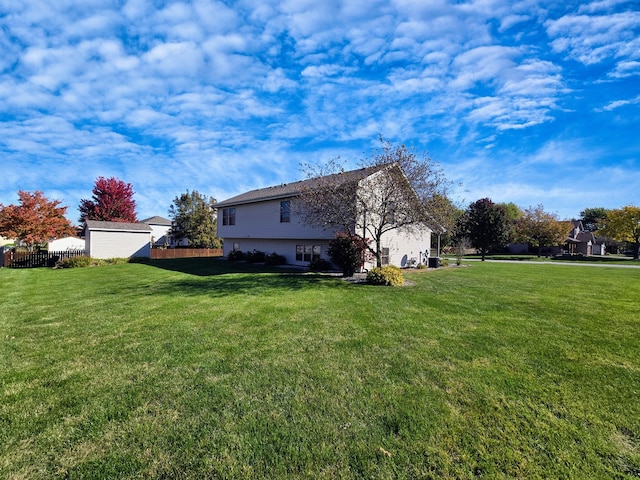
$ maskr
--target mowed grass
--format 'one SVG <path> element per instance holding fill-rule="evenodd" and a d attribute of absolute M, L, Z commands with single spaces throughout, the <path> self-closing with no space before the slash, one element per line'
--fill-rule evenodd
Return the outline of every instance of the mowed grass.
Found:
<path fill-rule="evenodd" d="M 411 285 L 397 288 L 353 285 L 330 276 L 276 272 L 208 258 L 66 270 L 0 270 L 0 479 L 88 478 L 381 478 L 639 478 L 640 466 L 640 270 L 549 265 L 481 264 L 405 274 Z"/>

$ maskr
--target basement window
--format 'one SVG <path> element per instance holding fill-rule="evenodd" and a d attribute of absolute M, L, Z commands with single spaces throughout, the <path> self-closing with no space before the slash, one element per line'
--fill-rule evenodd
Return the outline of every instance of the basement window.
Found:
<path fill-rule="evenodd" d="M 321 246 L 317 245 L 296 245 L 296 261 L 301 261 L 310 262 L 314 259 L 320 258 L 321 252 Z"/>

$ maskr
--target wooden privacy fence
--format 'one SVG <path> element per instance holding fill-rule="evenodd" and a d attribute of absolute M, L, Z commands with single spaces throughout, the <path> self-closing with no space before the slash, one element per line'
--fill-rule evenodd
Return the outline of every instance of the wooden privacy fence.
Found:
<path fill-rule="evenodd" d="M 58 261 L 74 257 L 85 256 L 86 254 L 84 250 L 51 252 L 47 251 L 36 251 L 32 252 L 26 251 L 21 251 L 9 250 L 4 252 L 4 259 L 3 266 L 9 268 L 26 268 L 49 267 L 53 267 Z"/>
<path fill-rule="evenodd" d="M 179 248 L 165 249 L 151 248 L 151 259 L 173 259 L 182 258 L 205 257 L 219 257 L 223 256 L 223 249 L 195 248 Z"/>

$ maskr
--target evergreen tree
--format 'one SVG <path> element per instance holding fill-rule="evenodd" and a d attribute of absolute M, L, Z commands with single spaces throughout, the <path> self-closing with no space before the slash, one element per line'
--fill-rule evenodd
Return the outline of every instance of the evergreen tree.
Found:
<path fill-rule="evenodd" d="M 169 210 L 169 213 L 172 220 L 172 227 L 170 233 L 174 239 L 178 240 L 187 239 L 191 247 L 198 248 L 221 248 L 221 242 L 217 235 L 217 217 L 215 205 L 217 201 L 212 197 L 207 197 L 200 194 L 195 190 L 191 192 L 188 191 L 175 198 Z"/>

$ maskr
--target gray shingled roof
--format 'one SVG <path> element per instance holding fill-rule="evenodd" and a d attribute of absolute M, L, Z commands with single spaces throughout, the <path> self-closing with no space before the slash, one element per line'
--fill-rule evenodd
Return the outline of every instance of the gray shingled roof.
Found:
<path fill-rule="evenodd" d="M 358 181 L 363 179 L 382 168 L 381 166 L 373 166 L 345 172 L 333 174 L 328 176 L 315 178 L 253 190 L 230 198 L 216 204 L 216 208 L 218 208 L 278 199 L 289 198 L 299 195 L 303 188 L 313 188 L 313 185 L 319 182 L 320 178 L 329 179 L 332 177 L 339 178 L 342 183 Z"/>
<path fill-rule="evenodd" d="M 172 224 L 171 220 L 158 216 L 153 216 L 148 218 L 147 218 L 140 221 L 141 223 L 157 225 L 171 226 Z"/>
<path fill-rule="evenodd" d="M 139 231 L 147 231 L 151 232 L 152 230 L 150 226 L 144 223 L 132 223 L 120 222 L 104 221 L 86 220 L 86 225 L 88 229 L 93 230 Z"/>

